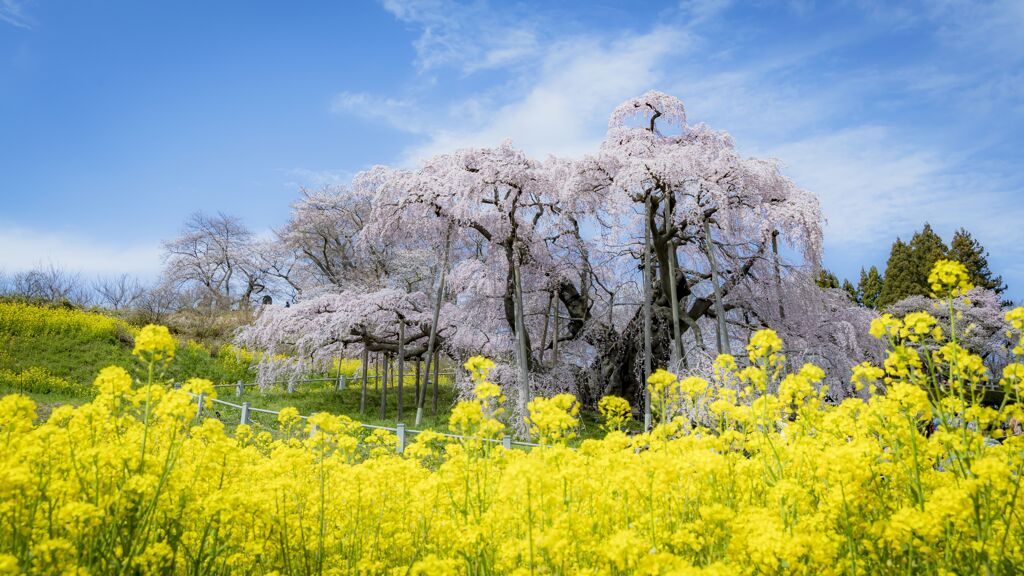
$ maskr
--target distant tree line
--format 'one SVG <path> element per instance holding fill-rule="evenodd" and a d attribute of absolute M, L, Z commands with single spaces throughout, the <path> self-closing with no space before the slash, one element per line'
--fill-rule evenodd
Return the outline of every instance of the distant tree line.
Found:
<path fill-rule="evenodd" d="M 884 273 L 873 265 L 866 270 L 862 267 L 857 285 L 846 279 L 841 282 L 836 275 L 822 268 L 817 280 L 818 285 L 824 288 L 843 288 L 852 300 L 870 309 L 883 310 L 914 296 L 928 297 L 931 292 L 927 279 L 929 273 L 935 262 L 941 259 L 955 260 L 965 265 L 975 286 L 1001 295 L 1007 290 L 1002 277 L 993 273 L 988 265 L 988 253 L 979 241 L 962 227 L 956 231 L 948 246 L 927 222 L 921 231 L 916 231 L 907 243 L 898 237 L 892 245 Z"/>

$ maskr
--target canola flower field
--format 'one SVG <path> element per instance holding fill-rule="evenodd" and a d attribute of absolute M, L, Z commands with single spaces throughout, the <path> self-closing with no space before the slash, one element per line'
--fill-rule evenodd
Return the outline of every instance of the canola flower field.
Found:
<path fill-rule="evenodd" d="M 0 332 L 19 335 L 83 334 L 97 337 L 115 339 L 119 332 L 130 333 L 131 329 L 127 323 L 103 314 L 70 308 L 54 307 L 46 307 L 20 302 L 0 302 Z"/>
<path fill-rule="evenodd" d="M 190 393 L 214 394 L 210 381 L 191 379 L 179 390 L 167 386 L 160 373 L 175 353 L 175 341 L 164 327 L 146 326 L 135 338 L 136 375 L 121 367 L 104 368 L 95 379 L 96 398 L 85 406 L 60 408 L 39 423 L 32 400 L 16 394 L 0 398 L 0 574 L 877 574 L 882 573 L 1015 574 L 1024 566 L 1024 506 L 1020 495 L 1024 439 L 1015 429 L 1024 419 L 1019 401 L 1024 382 L 1024 307 L 1006 314 L 1016 360 L 995 376 L 927 313 L 877 319 L 871 332 L 888 343 L 890 352 L 882 366 L 860 365 L 852 376 L 864 394 L 836 405 L 826 402 L 822 369 L 808 364 L 788 374 L 780 340 L 770 329 L 755 333 L 743 358 L 720 355 L 711 380 L 657 371 L 649 380 L 657 423 L 651 431 L 630 437 L 622 431 L 631 416 L 626 400 L 610 397 L 600 403 L 608 435 L 571 449 L 564 444 L 576 435 L 579 404 L 569 395 L 533 399 L 527 423 L 532 434 L 549 448 L 512 451 L 482 440 L 506 433 L 503 392 L 487 379 L 492 363 L 478 356 L 467 363 L 477 396 L 454 407 L 448 427 L 469 438 L 455 443 L 437 433 L 421 433 L 401 456 L 395 452 L 395 437 L 378 430 L 370 434 L 348 418 L 320 413 L 303 422 L 295 410 L 282 411 L 276 435 L 239 426 L 231 436 L 217 419 L 198 420 Z M 933 290 L 948 303 L 967 288 L 965 271 L 957 264 L 941 261 L 932 275 Z M 1001 385 L 1005 398 L 999 407 L 980 404 L 979 384 Z"/>

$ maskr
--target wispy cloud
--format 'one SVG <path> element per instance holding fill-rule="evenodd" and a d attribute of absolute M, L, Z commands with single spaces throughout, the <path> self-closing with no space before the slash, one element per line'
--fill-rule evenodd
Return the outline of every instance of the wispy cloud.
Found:
<path fill-rule="evenodd" d="M 948 237 L 956 227 L 967 226 L 993 253 L 993 262 L 1012 270 L 1012 256 L 1024 242 L 1020 178 L 1009 173 L 1006 143 L 1024 113 L 1024 74 L 1012 65 L 1024 57 L 1018 31 L 1024 23 L 1024 3 L 1000 0 L 981 4 L 959 0 L 902 4 L 864 0 L 853 3 L 859 15 L 843 4 L 845 25 L 827 33 L 811 34 L 790 43 L 775 42 L 765 31 L 731 19 L 737 7 L 727 0 L 684 0 L 674 13 L 663 12 L 647 31 L 591 30 L 554 35 L 545 27 L 542 11 L 509 27 L 523 32 L 528 41 L 514 42 L 509 58 L 484 58 L 495 46 L 493 23 L 515 20 L 488 14 L 483 2 L 455 10 L 447 0 L 385 1 L 385 5 L 397 18 L 421 30 L 415 45 L 420 70 L 448 67 L 471 75 L 482 68 L 503 68 L 495 81 L 473 83 L 473 92 L 453 92 L 448 110 L 417 108 L 418 99 L 391 100 L 350 93 L 340 95 L 334 111 L 381 119 L 400 117 L 407 131 L 420 138 L 397 162 L 411 164 L 427 156 L 465 146 L 493 146 L 507 138 L 534 155 L 578 155 L 594 150 L 603 135 L 606 115 L 619 101 L 657 87 L 685 100 L 692 120 L 733 132 L 743 153 L 780 158 L 798 184 L 818 194 L 827 217 L 826 240 L 833 263 L 847 270 L 883 260 L 895 235 L 907 236 L 927 221 Z M 866 43 L 913 37 L 926 47 L 896 63 L 865 57 Z M 798 18 L 813 18 L 822 7 L 798 1 L 788 8 Z"/>
<path fill-rule="evenodd" d="M 116 245 L 98 242 L 91 238 L 78 235 L 36 230 L 20 227 L 1 227 L 0 232 L 0 246 L 5 247 L 0 253 L 0 270 L 10 273 L 32 269 L 38 266 L 52 264 L 74 272 L 80 272 L 87 275 L 101 275 L 127 273 L 146 279 L 155 278 L 161 269 L 161 247 L 157 244 L 120 244 Z"/>
<path fill-rule="evenodd" d="M 979 51 L 1000 62 L 1024 60 L 1024 44 L 1021 40 L 1021 30 L 1024 26 L 1024 3 L 1017 0 L 996 0 L 988 2 L 979 2 L 967 0 L 946 0 L 939 2 L 926 2 L 922 11 L 938 26 L 936 33 L 938 38 L 959 49 L 974 52 Z"/>
<path fill-rule="evenodd" d="M 1018 224 L 1024 216 L 1024 205 L 1006 202 L 1013 194 L 1012 185 L 996 175 L 969 170 L 948 154 L 903 141 L 900 136 L 881 126 L 865 126 L 779 145 L 772 150 L 786 161 L 788 171 L 800 185 L 817 193 L 829 218 L 825 238 L 835 247 L 866 247 L 889 244 L 897 235 L 907 236 L 926 220 L 949 236 L 956 227 L 967 225 L 987 239 L 986 245 L 1013 250 L 1024 242 L 1024 233 Z"/>
<path fill-rule="evenodd" d="M 299 188 L 318 188 L 338 186 L 346 184 L 352 180 L 354 173 L 348 170 L 334 169 L 324 169 L 293 168 L 284 171 L 290 179 L 283 184 L 287 188 L 293 190 Z"/>
<path fill-rule="evenodd" d="M 458 101 L 438 123 L 429 130 L 425 141 L 406 151 L 406 162 L 421 159 L 438 153 L 469 146 L 494 146 L 509 137 L 517 146 L 537 155 L 550 154 L 576 156 L 593 151 L 603 137 L 606 115 L 621 101 L 664 81 L 662 65 L 669 54 L 677 53 L 686 47 L 686 35 L 668 28 L 658 28 L 648 33 L 608 39 L 596 37 L 580 37 L 568 39 L 550 45 L 536 67 L 536 72 L 518 77 L 513 85 L 523 86 L 518 90 L 510 90 L 513 96 L 501 98 L 489 93 L 475 95 Z"/>
<path fill-rule="evenodd" d="M 413 100 L 380 96 L 362 92 L 353 92 L 345 91 L 336 95 L 332 100 L 330 109 L 333 114 L 351 115 L 368 120 L 378 121 L 399 130 L 414 133 L 421 132 L 424 128 L 424 122 L 425 114 L 414 105 Z"/>
<path fill-rule="evenodd" d="M 27 29 L 31 29 L 33 24 L 32 20 L 26 13 L 24 7 L 26 3 L 16 0 L 0 0 L 0 21 L 16 27 Z"/>
<path fill-rule="evenodd" d="M 531 24 L 528 11 L 517 12 L 513 18 L 507 13 L 510 7 L 501 13 L 484 3 L 460 3 L 449 0 L 383 0 L 383 6 L 399 20 L 418 28 L 421 34 L 416 41 L 417 63 L 421 69 L 427 70 L 444 66 L 455 66 L 467 73 L 506 66 L 535 55 L 539 49 L 538 33 Z"/>

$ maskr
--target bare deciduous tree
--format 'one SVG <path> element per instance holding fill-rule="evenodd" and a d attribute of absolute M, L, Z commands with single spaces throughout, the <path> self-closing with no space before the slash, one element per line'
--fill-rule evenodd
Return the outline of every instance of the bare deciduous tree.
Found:
<path fill-rule="evenodd" d="M 78 273 L 74 273 L 51 263 L 44 266 L 39 266 L 31 270 L 14 274 L 9 283 L 9 293 L 27 298 L 43 300 L 51 302 L 66 302 L 81 306 L 88 305 L 91 300 L 91 293 Z"/>
<path fill-rule="evenodd" d="M 251 298 L 264 289 L 263 277 L 265 273 L 253 248 L 254 235 L 239 218 L 222 213 L 212 216 L 197 212 L 191 215 L 186 222 L 180 236 L 164 243 L 166 268 L 165 275 L 169 280 L 184 288 L 195 286 L 203 288 L 206 305 L 212 308 L 227 308 L 235 304 L 247 306 Z"/>
<path fill-rule="evenodd" d="M 99 304 L 115 310 L 127 309 L 136 306 L 145 293 L 145 289 L 137 279 L 127 274 L 122 274 L 114 277 L 99 277 L 93 283 L 92 288 L 99 301 Z"/>
<path fill-rule="evenodd" d="M 165 323 L 167 316 L 181 305 L 182 296 L 174 283 L 165 279 L 144 290 L 137 302 L 136 308 L 143 316 L 143 321 L 149 323 Z"/>

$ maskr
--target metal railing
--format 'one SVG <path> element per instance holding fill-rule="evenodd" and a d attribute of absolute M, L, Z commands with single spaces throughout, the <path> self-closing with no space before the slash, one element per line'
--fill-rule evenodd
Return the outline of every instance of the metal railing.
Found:
<path fill-rule="evenodd" d="M 252 413 L 276 416 L 281 412 L 251 406 L 249 402 L 238 404 L 215 398 L 207 398 L 205 391 L 198 394 L 187 392 L 190 396 L 196 400 L 197 405 L 196 418 L 201 419 L 209 401 L 213 405 L 220 405 L 240 410 L 239 424 L 253 425 Z M 437 433 L 445 437 L 461 441 L 466 440 L 479 441 L 496 444 L 501 444 L 506 450 L 514 447 L 530 449 L 550 447 L 551 446 L 536 443 L 513 440 L 510 435 L 506 435 L 499 439 L 472 437 L 448 433 Z M 409 429 L 401 422 L 394 427 L 359 423 L 362 428 L 370 430 L 383 430 L 395 433 L 398 440 L 396 452 L 400 454 L 404 453 L 409 435 L 415 435 L 425 432 L 424 430 Z M 299 414 L 300 419 L 308 420 L 309 416 Z M 316 432 L 315 427 L 311 431 L 311 435 Z M 267 429 L 272 432 L 278 431 Z"/>
<path fill-rule="evenodd" d="M 337 382 L 336 390 L 344 390 L 350 382 L 361 382 L 362 374 L 357 374 L 347 378 L 343 375 L 332 377 L 311 378 L 292 380 L 281 380 L 270 382 L 271 385 L 284 385 L 287 393 L 295 393 L 296 385 L 325 382 Z M 243 397 L 245 388 L 254 387 L 259 388 L 259 384 L 239 381 L 233 384 L 216 384 L 213 388 L 234 388 L 236 397 Z M 457 372 L 451 371 L 447 372 L 438 372 L 438 381 L 445 377 L 454 380 Z M 367 375 L 367 383 L 383 381 L 385 376 L 378 374 Z M 428 376 L 429 382 L 433 382 L 433 376 Z"/>

